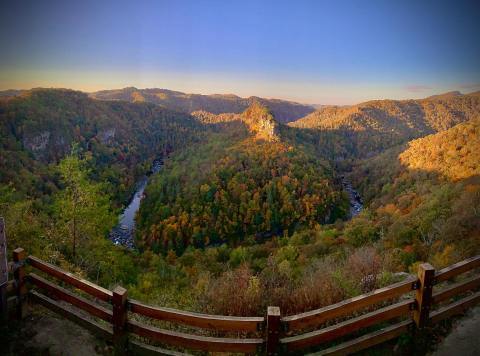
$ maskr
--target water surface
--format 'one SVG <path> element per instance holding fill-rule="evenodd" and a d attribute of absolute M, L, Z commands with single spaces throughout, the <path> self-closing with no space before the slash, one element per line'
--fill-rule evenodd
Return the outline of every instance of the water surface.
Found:
<path fill-rule="evenodd" d="M 144 176 L 137 182 L 135 192 L 129 204 L 123 211 L 119 218 L 119 224 L 113 228 L 109 236 L 110 240 L 117 245 L 121 245 L 131 249 L 134 249 L 135 223 L 135 216 L 140 207 L 141 201 L 144 195 L 144 191 L 148 182 L 149 176 L 158 172 L 163 165 L 163 159 L 158 159 L 153 162 L 153 164 L 148 176 Z"/>

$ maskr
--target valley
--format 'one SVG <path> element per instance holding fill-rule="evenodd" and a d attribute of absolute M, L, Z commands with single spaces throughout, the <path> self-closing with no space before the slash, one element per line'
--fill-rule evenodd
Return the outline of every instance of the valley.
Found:
<path fill-rule="evenodd" d="M 34 89 L 0 97 L 0 108 L 2 140 L 0 154 L 2 164 L 0 214 L 8 221 L 10 248 L 17 245 L 28 246 L 31 253 L 79 272 L 107 288 L 117 283 L 127 286 L 132 296 L 143 301 L 190 310 L 227 315 L 256 315 L 269 305 L 279 305 L 287 315 L 318 308 L 397 281 L 403 274 L 412 272 L 421 261 L 427 261 L 440 268 L 478 253 L 478 208 L 480 200 L 478 127 L 480 94 L 451 94 L 414 101 L 376 101 L 343 108 L 323 107 L 297 120 L 278 120 L 266 101 L 255 101 L 245 106 L 207 111 L 210 106 L 191 106 L 191 102 L 179 100 L 175 105 L 186 105 L 179 111 L 123 96 L 95 98 L 81 92 L 59 89 Z M 80 192 L 84 203 L 79 211 L 73 190 Z"/>
<path fill-rule="evenodd" d="M 470 310 L 480 305 L 480 31 L 480 1 L 303 1 L 43 1 L 4 1 L 0 6 L 0 249 L 0 355 L 30 355 L 240 355 L 419 355 L 476 351 L 475 344 L 460 340 L 477 326 L 457 328 L 458 315 L 476 321 Z"/>

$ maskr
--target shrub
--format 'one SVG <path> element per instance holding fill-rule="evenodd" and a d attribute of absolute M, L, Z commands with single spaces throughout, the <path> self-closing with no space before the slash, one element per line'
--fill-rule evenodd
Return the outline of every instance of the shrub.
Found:
<path fill-rule="evenodd" d="M 356 218 L 351 221 L 349 225 L 345 229 L 345 235 L 350 243 L 355 247 L 359 247 L 372 242 L 376 241 L 380 237 L 378 229 L 374 226 L 372 221 L 368 219 L 360 218 Z"/>
<path fill-rule="evenodd" d="M 202 286 L 204 293 L 202 297 L 208 307 L 206 311 L 223 315 L 248 316 L 256 315 L 260 312 L 259 307 L 261 304 L 261 284 L 259 278 L 253 275 L 248 266 L 244 264 L 238 269 L 225 272 L 221 277 L 210 283 L 208 287 Z"/>
<path fill-rule="evenodd" d="M 244 247 L 240 246 L 236 248 L 230 253 L 229 265 L 233 267 L 237 267 L 241 264 L 247 261 L 247 249 Z"/>
<path fill-rule="evenodd" d="M 313 264 L 310 268 L 307 269 L 298 283 L 296 288 L 293 290 L 290 298 L 291 304 L 286 307 L 285 313 L 297 313 L 311 310 L 335 303 L 345 298 L 345 292 L 341 287 L 334 275 L 339 265 L 332 258 L 326 258 Z"/>
<path fill-rule="evenodd" d="M 346 262 L 345 270 L 348 274 L 357 284 L 363 293 L 369 292 L 377 287 L 377 279 L 380 273 L 382 264 L 381 258 L 373 247 L 364 247 L 359 249 L 358 249 L 349 256 Z"/>

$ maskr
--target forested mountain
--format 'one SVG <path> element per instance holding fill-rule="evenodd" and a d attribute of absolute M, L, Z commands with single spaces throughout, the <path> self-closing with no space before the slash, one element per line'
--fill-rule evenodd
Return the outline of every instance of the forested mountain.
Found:
<path fill-rule="evenodd" d="M 0 178 L 0 183 L 11 183 L 16 189 L 29 194 L 40 195 L 44 192 L 51 193 L 53 176 L 49 174 L 48 165 L 56 163 L 70 151 L 74 142 L 91 157 L 90 162 L 98 180 L 105 180 L 111 183 L 111 187 L 124 199 L 127 192 L 131 190 L 136 178 L 145 171 L 153 159 L 188 143 L 199 142 L 205 127 L 192 117 L 186 114 L 176 112 L 148 103 L 130 103 L 119 101 L 112 102 L 93 100 L 83 93 L 71 90 L 55 89 L 34 89 L 13 97 L 0 99 L 0 129 L 1 135 L 0 160 L 2 168 Z"/>
<path fill-rule="evenodd" d="M 124 89 L 99 91 L 90 94 L 91 97 L 103 100 L 123 100 L 133 102 L 147 102 L 157 104 L 173 110 L 189 113 L 203 110 L 214 114 L 229 113 L 241 113 L 254 102 L 258 102 L 268 107 L 274 114 L 276 119 L 280 122 L 290 122 L 302 117 L 314 111 L 314 108 L 310 106 L 288 101 L 275 99 L 267 99 L 256 97 L 242 98 L 235 95 L 223 95 L 217 94 L 211 95 L 189 94 L 171 90 L 154 88 L 150 89 L 138 89 L 133 87 L 123 88 Z"/>
<path fill-rule="evenodd" d="M 370 214 L 358 219 L 358 226 L 369 226 L 371 233 L 381 239 L 385 250 L 392 254 L 397 248 L 397 258 L 407 265 L 413 261 L 429 260 L 442 267 L 466 256 L 480 252 L 479 240 L 480 224 L 480 142 L 480 117 L 478 113 L 476 118 L 457 125 L 445 131 L 412 141 L 405 145 L 391 149 L 376 157 L 355 163 L 351 177 L 370 208 Z"/>
<path fill-rule="evenodd" d="M 385 149 L 426 135 L 444 130 L 475 117 L 480 110 L 480 92 L 462 95 L 457 92 L 440 95 L 420 100 L 408 100 L 402 101 L 386 100 L 372 101 L 353 106 L 343 107 L 330 106 L 324 107 L 305 117 L 289 124 L 293 127 L 314 129 L 319 131 L 320 136 L 335 135 L 345 145 L 350 145 L 347 156 L 343 157 L 342 152 L 336 152 L 337 159 L 345 158 L 351 155 L 362 158 L 375 155 Z"/>
<path fill-rule="evenodd" d="M 317 159 L 281 136 L 279 125 L 268 108 L 254 102 L 243 114 L 235 118 L 246 125 L 247 132 L 236 137 L 220 134 L 210 137 L 208 144 L 186 150 L 168 163 L 165 170 L 157 175 L 149 186 L 140 213 L 139 225 L 141 238 L 144 244 L 166 252 L 170 249 L 181 255 L 187 246 L 203 247 L 226 242 L 240 242 L 257 236 L 291 234 L 300 226 L 313 227 L 319 222 L 332 222 L 345 216 L 348 209 L 346 199 L 333 180 L 333 173 L 328 164 Z M 214 121 L 218 122 L 224 118 L 229 122 L 232 118 L 223 116 Z"/>

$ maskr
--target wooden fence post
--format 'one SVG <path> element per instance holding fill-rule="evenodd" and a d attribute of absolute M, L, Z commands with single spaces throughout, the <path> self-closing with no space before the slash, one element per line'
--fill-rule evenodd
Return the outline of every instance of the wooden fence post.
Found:
<path fill-rule="evenodd" d="M 127 335 L 126 331 L 127 311 L 127 291 L 124 287 L 117 286 L 113 291 L 112 301 L 113 307 L 113 327 L 114 339 L 115 355 L 125 355 L 127 352 Z"/>
<path fill-rule="evenodd" d="M 18 248 L 13 251 L 14 271 L 15 286 L 17 299 L 17 310 L 16 314 L 18 320 L 22 319 L 24 314 L 23 301 L 24 297 L 27 292 L 25 284 L 25 269 L 24 265 L 25 259 L 25 252 L 23 248 Z"/>
<path fill-rule="evenodd" d="M 420 329 L 426 326 L 428 322 L 429 318 L 429 313 L 431 308 L 432 298 L 432 293 L 435 276 L 435 271 L 434 267 L 427 263 L 424 263 L 419 266 L 418 272 L 418 276 L 420 284 L 416 292 L 416 296 L 417 308 L 414 312 L 414 319 L 416 326 Z"/>
<path fill-rule="evenodd" d="M 5 226 L 3 217 L 0 217 L 0 320 L 3 324 L 7 321 L 8 317 L 7 288 L 8 280 L 8 262 L 6 246 Z"/>
<path fill-rule="evenodd" d="M 267 355 L 278 355 L 279 351 L 280 321 L 281 315 L 279 307 L 274 307 L 270 306 L 267 310 L 267 322 L 266 345 L 266 351 Z"/>

